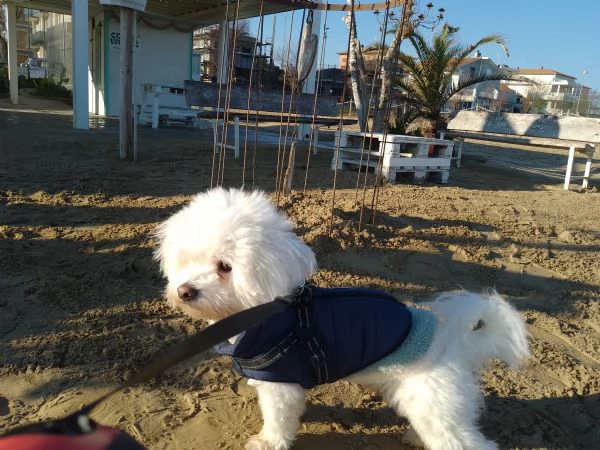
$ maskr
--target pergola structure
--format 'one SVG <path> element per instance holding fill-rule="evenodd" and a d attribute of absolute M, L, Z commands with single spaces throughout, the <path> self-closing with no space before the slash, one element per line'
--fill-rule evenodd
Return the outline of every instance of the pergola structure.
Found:
<path fill-rule="evenodd" d="M 16 6 L 72 15 L 73 57 L 73 125 L 75 129 L 89 129 L 89 89 L 88 78 L 89 52 L 88 48 L 89 36 L 88 22 L 90 15 L 104 8 L 110 8 L 120 15 L 121 47 L 121 99 L 120 122 L 120 152 L 122 158 L 133 154 L 133 138 L 132 83 L 132 44 L 134 39 L 133 32 L 136 14 L 143 14 L 146 18 L 195 27 L 201 27 L 216 24 L 225 24 L 227 20 L 242 19 L 259 16 L 261 12 L 265 15 L 290 11 L 296 9 L 323 9 L 343 11 L 350 8 L 347 2 L 334 4 L 324 3 L 316 0 L 144 0 L 7 0 L 7 21 L 9 60 L 10 98 L 13 103 L 18 103 L 18 78 L 16 40 Z M 354 7 L 355 10 L 369 11 L 402 5 L 405 0 L 389 0 L 382 3 L 362 4 L 358 1 Z"/>
<path fill-rule="evenodd" d="M 73 65 L 74 127 L 82 129 L 87 128 L 87 91 L 88 77 L 87 73 L 88 55 L 87 43 L 89 39 L 87 23 L 89 14 L 103 8 L 111 8 L 119 14 L 119 9 L 131 9 L 114 6 L 103 6 L 104 1 L 100 0 L 9 0 L 7 6 L 8 15 L 7 20 L 9 39 L 9 74 L 16 73 L 17 69 L 16 54 L 16 38 L 12 39 L 16 23 L 15 6 L 72 15 L 73 25 Z M 226 20 L 233 20 L 235 16 L 235 8 L 225 0 L 147 0 L 144 12 L 137 10 L 137 13 L 151 18 L 199 27 L 220 23 Z M 263 0 L 263 14 L 270 14 L 284 12 L 303 7 L 308 2 L 298 2 L 275 0 Z M 238 19 L 258 16 L 260 12 L 261 0 L 240 0 Z M 17 76 L 11 78 L 11 99 L 14 103 L 18 102 Z M 116 2 L 124 6 L 128 4 L 133 8 L 141 2 L 133 0 L 129 1 Z M 225 17 L 227 10 L 229 17 Z"/>

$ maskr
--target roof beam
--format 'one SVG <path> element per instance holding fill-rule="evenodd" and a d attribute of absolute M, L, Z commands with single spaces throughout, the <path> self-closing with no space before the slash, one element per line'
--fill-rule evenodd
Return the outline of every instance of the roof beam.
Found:
<path fill-rule="evenodd" d="M 294 0 L 293 2 L 290 0 L 264 0 L 268 3 L 283 5 L 296 5 L 292 9 L 309 9 L 335 11 L 380 11 L 388 8 L 388 2 L 376 3 L 365 3 L 357 2 L 353 7 L 347 3 L 342 3 L 334 4 L 328 3 L 324 4 L 308 0 Z M 390 9 L 404 5 L 405 0 L 389 0 L 389 7 Z"/>
<path fill-rule="evenodd" d="M 11 3 L 19 7 L 28 8 L 57 13 L 62 14 L 71 14 L 71 6 L 70 2 L 48 2 L 40 1 L 18 0 L 8 0 L 8 3 Z"/>

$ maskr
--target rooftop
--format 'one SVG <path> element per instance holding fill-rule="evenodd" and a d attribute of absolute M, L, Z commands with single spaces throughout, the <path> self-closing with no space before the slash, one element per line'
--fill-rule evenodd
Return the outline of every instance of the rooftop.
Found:
<path fill-rule="evenodd" d="M 552 69 L 542 67 L 540 68 L 522 68 L 524 69 L 519 68 L 515 69 L 515 72 L 522 75 L 559 75 L 573 79 L 577 78 L 570 75 L 562 73 Z"/>

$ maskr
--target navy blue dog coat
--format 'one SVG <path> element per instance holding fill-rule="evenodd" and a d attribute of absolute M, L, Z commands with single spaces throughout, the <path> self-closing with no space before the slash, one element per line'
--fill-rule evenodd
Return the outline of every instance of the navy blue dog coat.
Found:
<path fill-rule="evenodd" d="M 214 348 L 219 354 L 232 356 L 234 369 L 245 377 L 264 381 L 297 383 L 306 389 L 321 384 L 333 382 L 359 371 L 395 351 L 403 342 L 411 330 L 412 318 L 410 310 L 388 293 L 376 289 L 320 288 L 307 284 L 298 295 L 290 308 L 265 320 L 261 325 L 249 329 L 237 337 L 235 343 L 224 342 Z"/>

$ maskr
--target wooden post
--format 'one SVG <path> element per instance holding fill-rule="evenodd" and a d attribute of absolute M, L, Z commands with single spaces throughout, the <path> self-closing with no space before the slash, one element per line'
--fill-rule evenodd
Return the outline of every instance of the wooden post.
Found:
<path fill-rule="evenodd" d="M 138 126 L 138 121 L 139 115 L 136 110 L 135 112 L 134 110 L 133 121 L 133 160 L 136 161 L 138 160 L 138 148 L 137 144 Z"/>
<path fill-rule="evenodd" d="M 589 178 L 591 170 L 592 162 L 595 148 L 589 148 L 592 146 L 587 146 L 586 148 L 587 152 L 587 156 L 582 186 L 583 190 L 588 188 Z"/>
<path fill-rule="evenodd" d="M 72 39 L 73 73 L 73 128 L 85 130 L 89 129 L 89 65 L 89 41 L 88 2 L 82 2 L 72 1 Z"/>
<path fill-rule="evenodd" d="M 455 159 L 455 164 L 457 168 L 460 168 L 461 164 L 463 146 L 464 142 L 464 138 L 459 138 L 454 140 L 455 143 L 458 142 L 458 146 Z"/>
<path fill-rule="evenodd" d="M 219 152 L 220 154 L 220 146 L 218 140 L 218 132 L 219 134 L 218 125 L 218 120 L 216 119 L 212 119 L 211 121 L 213 132 L 213 147 L 218 155 Z"/>
<path fill-rule="evenodd" d="M 158 129 L 159 125 L 159 97 L 160 95 L 159 90 L 162 89 L 158 86 L 154 85 L 152 88 L 153 95 L 152 118 L 152 128 L 154 129 Z"/>
<path fill-rule="evenodd" d="M 229 24 L 226 20 L 219 24 L 219 36 L 217 56 L 217 82 L 220 84 L 227 84 L 229 63 L 229 40 L 230 36 L 229 29 Z"/>
<path fill-rule="evenodd" d="M 234 116 L 234 155 L 236 159 L 239 158 L 240 154 L 240 120 L 238 116 Z"/>
<path fill-rule="evenodd" d="M 133 115 L 133 55 L 134 31 L 136 12 L 129 8 L 120 7 L 120 52 L 121 74 L 121 103 L 120 126 L 120 158 L 132 161 L 135 159 L 134 150 L 134 135 L 133 128 L 134 124 Z"/>
<path fill-rule="evenodd" d="M 289 157 L 288 164 L 284 178 L 284 182 L 283 193 L 284 196 L 288 196 L 290 194 L 292 186 L 293 176 L 294 171 L 295 161 L 296 141 L 294 140 L 291 145 Z"/>
<path fill-rule="evenodd" d="M 569 189 L 570 180 L 574 161 L 575 151 L 575 145 L 571 145 L 569 149 L 569 153 L 568 160 L 565 177 L 564 185 L 564 189 L 567 190 Z"/>

